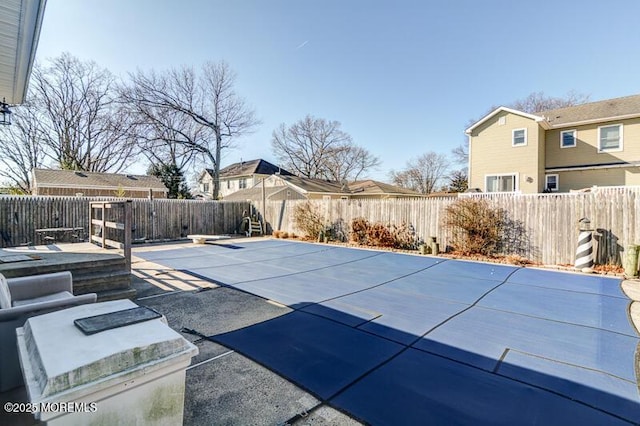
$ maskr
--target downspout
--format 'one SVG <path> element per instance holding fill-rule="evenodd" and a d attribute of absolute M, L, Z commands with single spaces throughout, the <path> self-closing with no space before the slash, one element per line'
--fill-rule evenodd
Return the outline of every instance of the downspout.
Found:
<path fill-rule="evenodd" d="M 265 184 L 265 180 L 266 179 L 262 178 L 261 183 L 262 206 L 262 236 L 266 235 L 266 229 L 267 231 L 266 222 L 266 199 Z"/>
<path fill-rule="evenodd" d="M 467 181 L 467 188 L 470 189 L 471 187 L 471 154 L 471 132 L 469 132 L 468 134 L 467 132 L 468 144 L 468 169 L 467 174 L 468 172 Z"/>

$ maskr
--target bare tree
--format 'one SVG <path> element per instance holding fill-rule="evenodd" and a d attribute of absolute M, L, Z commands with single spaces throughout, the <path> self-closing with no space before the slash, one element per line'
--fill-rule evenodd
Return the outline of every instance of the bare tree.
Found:
<path fill-rule="evenodd" d="M 336 181 L 355 180 L 372 168 L 380 164 L 379 160 L 365 149 L 354 144 L 350 135 L 340 129 L 341 124 L 336 121 L 332 121 L 308 116 L 288 127 L 283 122 L 273 133 L 271 142 L 273 151 L 283 167 L 302 177 L 328 179 Z"/>
<path fill-rule="evenodd" d="M 542 91 L 532 93 L 523 99 L 517 100 L 508 106 L 519 111 L 530 113 L 535 113 L 578 105 L 588 102 L 590 96 L 573 91 L 568 92 L 564 97 L 560 97 L 546 96 Z"/>
<path fill-rule="evenodd" d="M 451 153 L 453 158 L 453 163 L 464 165 L 465 169 L 468 164 L 469 153 L 468 152 L 469 148 L 468 143 L 462 143 L 456 147 L 452 149 Z"/>
<path fill-rule="evenodd" d="M 139 109 L 155 110 L 155 114 L 175 113 L 178 121 L 185 117 L 191 120 L 195 126 L 191 128 L 188 133 L 182 128 L 155 119 L 155 125 L 164 126 L 169 133 L 164 136 L 165 140 L 183 148 L 185 153 L 189 152 L 202 157 L 213 166 L 214 174 L 213 197 L 217 198 L 219 191 L 219 170 L 222 150 L 231 147 L 237 138 L 252 131 L 259 123 L 254 112 L 234 90 L 235 74 L 225 62 L 205 63 L 198 74 L 194 68 L 186 67 L 175 69 L 159 74 L 153 71 L 146 73 L 139 71 L 131 76 L 131 87 L 123 93 L 125 101 L 137 104 Z"/>
<path fill-rule="evenodd" d="M 14 109 L 14 123 L 10 126 L 0 126 L 0 165 L 0 176 L 6 178 L 12 186 L 25 193 L 29 194 L 32 190 L 32 169 L 42 167 L 45 157 L 44 147 L 41 142 L 43 137 L 39 123 L 39 118 L 31 105 L 26 103 Z"/>
<path fill-rule="evenodd" d="M 124 103 L 136 123 L 132 127 L 132 135 L 137 141 L 137 145 L 150 162 L 153 167 L 165 167 L 172 166 L 184 173 L 193 160 L 196 154 L 191 145 L 212 136 L 210 129 L 195 122 L 188 115 L 171 110 L 165 110 L 138 102 Z M 120 88 L 123 100 L 129 98 L 129 87 L 124 86 Z"/>
<path fill-rule="evenodd" d="M 355 181 L 368 171 L 379 165 L 380 161 L 367 150 L 359 146 L 348 144 L 332 151 L 332 155 L 328 156 L 326 163 L 326 172 L 325 177 L 331 180 L 340 182 L 345 181 Z"/>
<path fill-rule="evenodd" d="M 83 62 L 66 53 L 49 61 L 47 65 L 37 65 L 34 69 L 31 82 L 33 106 L 38 110 L 44 143 L 49 148 L 48 152 L 61 168 L 99 172 L 117 172 L 125 168 L 135 160 L 134 142 L 129 136 L 129 117 L 115 101 L 115 77 L 107 70 L 99 67 L 93 62 Z"/>
<path fill-rule="evenodd" d="M 533 114 L 550 110 L 578 105 L 589 102 L 590 95 L 583 94 L 573 91 L 568 92 L 564 97 L 559 97 L 547 96 L 542 91 L 530 93 L 527 97 L 512 102 L 504 106 L 523 112 Z M 493 104 L 486 112 L 476 119 L 470 119 L 467 123 L 466 128 L 471 126 L 485 116 L 499 107 Z"/>
<path fill-rule="evenodd" d="M 406 166 L 403 170 L 397 171 L 391 171 L 390 175 L 392 182 L 396 185 L 416 191 L 425 194 L 429 194 L 435 190 L 447 176 L 447 171 L 450 165 L 448 158 L 444 155 L 433 152 L 427 152 L 414 159 L 408 161 Z"/>
<path fill-rule="evenodd" d="M 467 141 L 466 143 L 462 143 L 456 147 L 452 149 L 451 153 L 453 162 L 458 165 L 462 165 L 462 167 L 451 172 L 448 178 L 449 182 L 447 189 L 450 192 L 465 192 L 468 188 L 468 172 L 469 150 L 469 145 Z"/>

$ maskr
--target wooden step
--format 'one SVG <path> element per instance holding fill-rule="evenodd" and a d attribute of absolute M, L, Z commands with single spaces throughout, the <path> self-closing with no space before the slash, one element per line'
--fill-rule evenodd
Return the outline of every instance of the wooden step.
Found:
<path fill-rule="evenodd" d="M 71 271 L 73 279 L 74 294 L 98 293 L 98 300 L 111 300 L 119 298 L 132 298 L 136 291 L 131 287 L 131 275 L 123 256 L 115 254 L 101 252 L 99 253 L 35 253 L 37 260 L 0 264 L 0 272 L 7 278 L 34 275 L 64 271 Z"/>
<path fill-rule="evenodd" d="M 98 293 L 102 291 L 113 289 L 125 289 L 131 286 L 131 273 L 124 268 L 119 270 L 108 270 L 101 272 L 94 272 L 90 274 L 74 275 L 73 284 L 74 282 L 74 294 L 82 294 L 94 292 Z"/>
<path fill-rule="evenodd" d="M 100 302 L 123 299 L 134 299 L 137 293 L 135 289 L 130 288 L 128 289 L 120 289 L 110 290 L 104 291 L 97 293 L 97 301 Z"/>

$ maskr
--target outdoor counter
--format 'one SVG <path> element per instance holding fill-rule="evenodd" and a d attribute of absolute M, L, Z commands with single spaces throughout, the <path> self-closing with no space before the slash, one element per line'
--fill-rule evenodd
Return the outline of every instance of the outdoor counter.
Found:
<path fill-rule="evenodd" d="M 140 424 L 171 425 L 182 424 L 184 404 L 185 372 L 192 358 L 199 350 L 167 325 L 164 317 L 86 335 L 73 324 L 76 319 L 134 308 L 136 304 L 128 300 L 114 301 L 80 306 L 31 318 L 17 331 L 20 360 L 30 401 L 36 407 L 45 407 L 34 416 L 49 425 L 124 424 Z"/>

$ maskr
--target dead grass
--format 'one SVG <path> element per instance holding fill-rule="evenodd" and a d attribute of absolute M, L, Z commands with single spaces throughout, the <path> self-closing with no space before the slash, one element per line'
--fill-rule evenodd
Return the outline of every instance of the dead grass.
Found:
<path fill-rule="evenodd" d="M 540 262 L 535 262 L 521 256 L 513 255 L 493 255 L 471 254 L 468 255 L 464 253 L 455 251 L 453 252 L 441 254 L 442 257 L 457 259 L 469 260 L 512 265 L 521 266 L 542 266 Z"/>
<path fill-rule="evenodd" d="M 594 269 L 594 272 L 601 274 L 624 274 L 624 269 L 623 267 L 619 265 L 610 264 L 606 264 L 604 265 L 595 265 L 593 269 Z"/>

